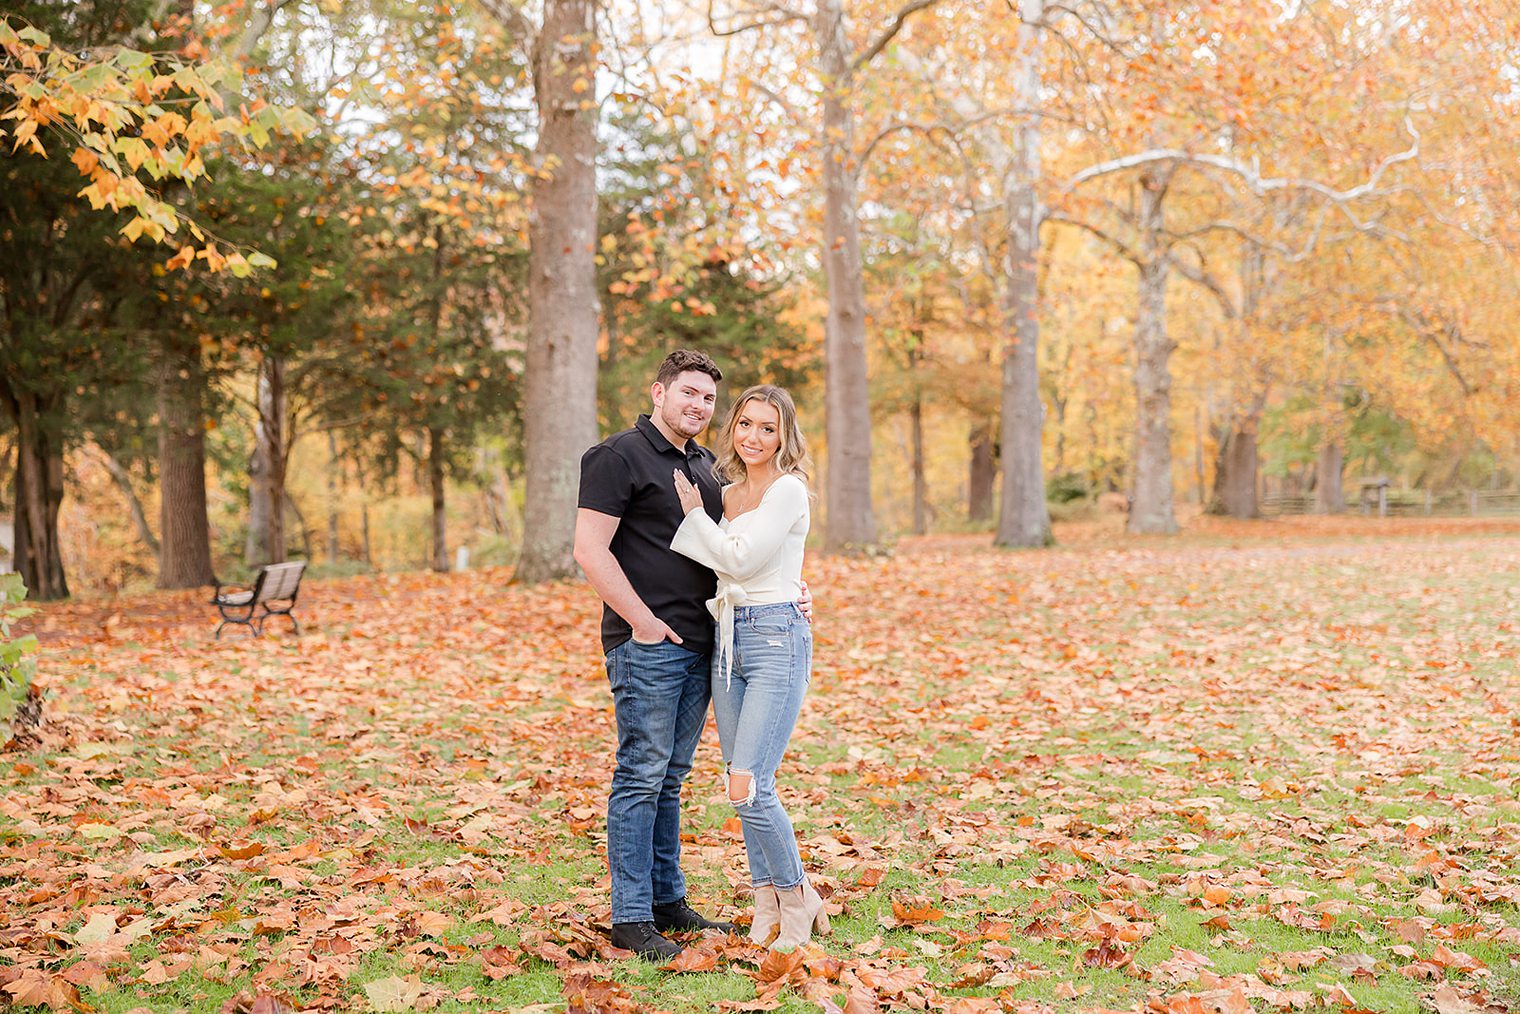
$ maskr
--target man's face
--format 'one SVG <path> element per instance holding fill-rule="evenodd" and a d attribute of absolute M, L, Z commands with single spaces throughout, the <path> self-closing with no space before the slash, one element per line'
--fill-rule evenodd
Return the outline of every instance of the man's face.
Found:
<path fill-rule="evenodd" d="M 687 439 L 696 438 L 707 426 L 715 410 L 716 383 L 709 375 L 696 371 L 687 371 L 680 374 L 668 385 L 653 384 L 651 391 L 655 413 L 671 431 Z"/>

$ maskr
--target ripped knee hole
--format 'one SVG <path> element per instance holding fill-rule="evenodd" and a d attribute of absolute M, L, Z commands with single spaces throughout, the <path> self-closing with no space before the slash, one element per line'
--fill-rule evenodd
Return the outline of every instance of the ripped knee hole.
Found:
<path fill-rule="evenodd" d="M 752 773 L 744 771 L 728 771 L 727 776 L 727 793 L 730 803 L 736 806 L 750 805 L 754 801 L 756 790 L 755 782 Z"/>

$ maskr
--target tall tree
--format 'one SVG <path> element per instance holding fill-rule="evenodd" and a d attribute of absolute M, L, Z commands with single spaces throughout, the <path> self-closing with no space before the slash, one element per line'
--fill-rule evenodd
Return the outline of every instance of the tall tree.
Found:
<path fill-rule="evenodd" d="M 579 455 L 596 440 L 597 302 L 596 278 L 597 198 L 596 192 L 597 110 L 595 95 L 597 33 L 595 0 L 546 0 L 542 26 L 535 39 L 532 63 L 535 98 L 539 117 L 529 225 L 529 322 L 523 404 L 526 486 L 523 546 L 515 578 L 534 583 L 575 574 L 572 552 Z"/>
<path fill-rule="evenodd" d="M 1003 302 L 1007 340 L 1003 359 L 1002 430 L 1003 488 L 995 543 L 1005 546 L 1040 547 L 1053 543 L 1045 493 L 1045 479 L 1042 461 L 1043 407 L 1040 403 L 1038 273 L 1043 212 L 1038 189 L 1041 172 L 1041 118 L 1034 108 L 1018 119 L 1006 163 L 1000 168 L 1008 234 L 1006 239 Z M 1044 0 L 1021 0 L 1020 21 L 1015 41 L 1017 90 L 1025 105 L 1035 106 L 1043 88 L 1043 44 Z"/>
<path fill-rule="evenodd" d="M 856 135 L 858 91 L 863 71 L 894 41 L 915 13 L 934 6 L 940 0 L 909 0 L 884 15 L 884 23 L 859 44 L 852 39 L 844 0 L 818 0 L 808 9 L 778 4 L 740 6 L 720 18 L 710 11 L 709 22 L 717 33 L 725 36 L 794 22 L 807 25 L 819 107 L 816 136 L 823 209 L 820 258 L 823 263 L 828 302 L 825 323 L 826 502 L 824 546 L 832 552 L 865 550 L 877 541 L 877 527 L 872 502 L 872 445 L 867 346 L 867 327 L 858 197 L 862 161 Z M 764 88 L 769 100 L 791 105 L 784 95 L 790 82 Z"/>
<path fill-rule="evenodd" d="M 158 193 L 158 181 L 194 181 L 206 174 L 202 153 L 218 141 L 245 138 L 260 145 L 274 128 L 307 129 L 311 118 L 252 102 L 244 119 L 216 115 L 237 88 L 236 56 L 245 56 L 283 0 L 252 12 L 232 52 L 213 62 L 197 62 L 206 50 L 200 39 L 177 55 L 151 55 L 133 48 L 144 43 L 184 44 L 190 18 L 161 5 L 126 3 L 63 13 L 43 2 L 16 6 L 0 23 L 0 59 L 9 133 L 25 158 L 46 158 L 50 147 L 64 151 L 88 185 L 71 189 L 97 209 L 123 214 L 122 237 L 167 242 L 184 230 L 192 236 L 166 264 L 173 269 L 195 264 L 244 274 L 273 263 L 266 255 L 225 252 L 175 205 L 176 192 Z M 170 335 L 157 358 L 163 442 L 176 464 L 162 473 L 173 488 L 163 500 L 185 510 L 198 489 L 204 515 L 204 475 L 197 486 L 186 463 L 204 437 L 201 420 L 195 420 L 196 437 L 185 416 L 204 400 L 204 392 L 186 388 L 204 382 L 197 342 Z M 41 511 L 26 510 L 20 524 L 27 534 L 27 564 L 41 561 L 36 577 L 52 597 L 67 593 L 56 556 L 56 492 L 47 475 L 61 475 L 61 464 L 24 472 L 33 479 L 23 500 Z M 164 528 L 164 555 L 181 579 L 210 578 L 210 548 L 170 546 L 170 540 L 199 537 L 205 518 Z M 66 306 L 103 306 L 86 273 L 68 288 Z M 69 391 L 65 388 L 49 398 L 49 411 L 58 419 Z M 61 456 L 62 440 L 55 428 L 43 460 Z M 42 429 L 28 426 L 34 455 Z M 20 352 L 23 327 L 10 334 Z"/>

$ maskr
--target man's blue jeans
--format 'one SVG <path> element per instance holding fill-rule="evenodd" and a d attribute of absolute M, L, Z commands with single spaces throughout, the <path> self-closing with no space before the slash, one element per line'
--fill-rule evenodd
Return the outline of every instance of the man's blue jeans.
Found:
<path fill-rule="evenodd" d="M 680 794 L 705 723 L 710 696 L 710 654 L 689 651 L 670 642 L 648 645 L 629 640 L 607 653 L 606 666 L 613 696 L 618 735 L 616 762 L 608 804 L 608 857 L 611 876 L 612 922 L 617 923 L 651 921 L 653 904 L 668 904 L 682 899 L 687 892 L 680 866 Z"/>

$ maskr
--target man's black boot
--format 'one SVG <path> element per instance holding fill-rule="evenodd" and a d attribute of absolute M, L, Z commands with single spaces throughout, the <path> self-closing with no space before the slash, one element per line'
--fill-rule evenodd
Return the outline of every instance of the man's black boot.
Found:
<path fill-rule="evenodd" d="M 636 952 L 641 957 L 654 961 L 665 962 L 679 955 L 683 947 L 661 935 L 654 922 L 616 923 L 612 925 L 611 939 L 614 946 Z"/>
<path fill-rule="evenodd" d="M 732 923 L 707 920 L 689 906 L 684 897 L 674 902 L 666 904 L 655 904 L 652 908 L 654 926 L 662 932 L 715 929 L 725 933 L 732 933 L 735 927 Z"/>

